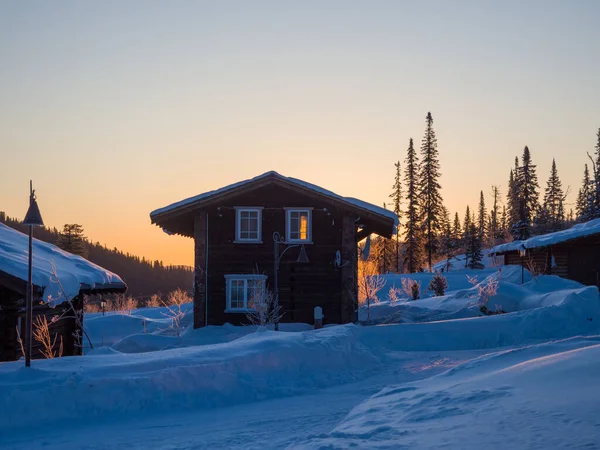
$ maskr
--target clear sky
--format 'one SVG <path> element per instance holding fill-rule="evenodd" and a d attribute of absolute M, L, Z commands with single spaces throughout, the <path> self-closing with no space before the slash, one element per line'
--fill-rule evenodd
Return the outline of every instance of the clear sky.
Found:
<path fill-rule="evenodd" d="M 404 158 L 410 136 L 420 146 L 427 111 L 432 111 L 441 159 L 443 195 L 449 209 L 464 215 L 465 204 L 476 205 L 480 189 L 489 194 L 494 183 L 504 192 L 514 157 L 528 144 L 544 185 L 554 156 L 562 179 L 576 194 L 588 151 L 592 153 L 600 120 L 600 1 L 294 1 L 16 1 L 0 0 L 0 210 L 22 219 L 27 208 L 28 180 L 33 178 L 45 224 L 60 228 L 65 223 L 81 223 L 92 240 L 167 263 L 192 264 L 192 240 L 169 236 L 150 224 L 149 212 L 169 203 L 271 170 L 310 181 L 342 194 L 379 204 L 386 201 L 394 178 L 393 161 Z"/>

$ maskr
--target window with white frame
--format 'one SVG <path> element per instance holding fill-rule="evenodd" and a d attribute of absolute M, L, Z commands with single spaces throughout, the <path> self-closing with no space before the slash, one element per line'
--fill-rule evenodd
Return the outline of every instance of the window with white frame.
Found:
<path fill-rule="evenodd" d="M 261 301 L 266 293 L 266 275 L 247 275 L 241 274 L 239 275 L 226 275 L 226 294 L 227 300 L 226 307 L 226 311 L 233 312 L 239 311 L 244 312 L 253 309 L 253 305 Z"/>
<path fill-rule="evenodd" d="M 262 208 L 236 208 L 236 235 L 235 242 L 260 242 L 262 238 Z"/>
<path fill-rule="evenodd" d="M 286 226 L 286 240 L 289 242 L 311 242 L 312 238 L 312 209 L 287 209 Z"/>

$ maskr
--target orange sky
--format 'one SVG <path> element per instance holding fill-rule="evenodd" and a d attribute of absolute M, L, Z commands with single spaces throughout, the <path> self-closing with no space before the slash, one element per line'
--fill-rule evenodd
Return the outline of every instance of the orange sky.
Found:
<path fill-rule="evenodd" d="M 376 203 L 387 201 L 394 174 L 394 160 L 403 160 L 410 136 L 420 146 L 427 110 L 433 114 L 441 158 L 443 195 L 449 209 L 463 217 L 467 202 L 474 208 L 481 188 L 489 195 L 493 183 L 504 193 L 513 158 L 528 144 L 543 186 L 555 156 L 562 181 L 577 192 L 587 153 L 593 151 L 598 123 L 600 59 L 600 34 L 595 20 L 600 14 L 599 2 L 526 2 L 387 2 L 236 2 L 236 9 L 217 2 L 145 2 L 142 9 L 134 2 L 63 2 L 59 5 L 39 2 L 34 9 L 19 2 L 0 3 L 0 99 L 0 156 L 3 170 L 0 179 L 0 210 L 21 219 L 26 211 L 29 179 L 34 179 L 44 220 L 51 226 L 80 222 L 91 240 L 166 263 L 193 264 L 192 240 L 169 236 L 150 224 L 149 212 L 169 203 L 271 170 L 315 183 L 338 193 Z"/>

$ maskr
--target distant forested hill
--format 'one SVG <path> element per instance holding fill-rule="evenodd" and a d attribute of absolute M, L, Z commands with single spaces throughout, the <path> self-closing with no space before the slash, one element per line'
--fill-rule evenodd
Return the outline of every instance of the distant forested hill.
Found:
<path fill-rule="evenodd" d="M 193 268 L 188 266 L 175 266 L 165 265 L 160 261 L 152 261 L 114 249 L 109 249 L 98 242 L 92 243 L 86 240 L 85 245 L 88 260 L 105 268 L 119 275 L 128 286 L 128 295 L 136 297 L 145 297 L 157 293 L 166 294 L 178 288 L 188 291 L 192 291 L 193 277 Z M 56 228 L 34 228 L 34 238 L 56 245 L 59 239 L 60 233 Z M 17 220 L 7 217 L 4 212 L 0 212 L 0 222 L 27 234 L 27 227 Z"/>

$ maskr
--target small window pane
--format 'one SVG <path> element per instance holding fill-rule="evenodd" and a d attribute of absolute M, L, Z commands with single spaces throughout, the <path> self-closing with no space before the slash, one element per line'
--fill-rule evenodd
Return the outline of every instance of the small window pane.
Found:
<path fill-rule="evenodd" d="M 309 240 L 309 229 L 310 225 L 309 220 L 309 211 L 290 211 L 288 216 L 289 220 L 289 240 Z"/>
<path fill-rule="evenodd" d="M 244 292 L 245 284 L 244 280 L 230 280 L 230 308 L 244 308 Z"/>
<path fill-rule="evenodd" d="M 260 238 L 259 229 L 259 211 L 241 210 L 239 213 L 239 239 L 246 240 L 257 240 Z"/>

